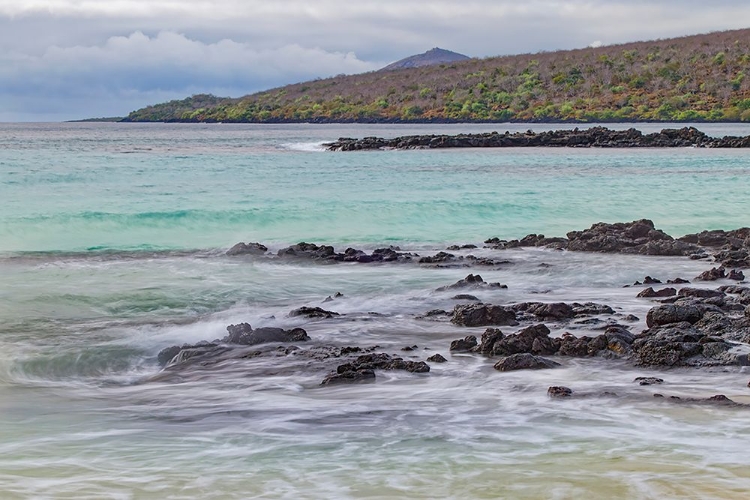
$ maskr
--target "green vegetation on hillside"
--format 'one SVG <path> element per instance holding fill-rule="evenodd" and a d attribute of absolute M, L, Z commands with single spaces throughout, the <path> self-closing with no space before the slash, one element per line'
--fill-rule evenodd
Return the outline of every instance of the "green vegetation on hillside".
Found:
<path fill-rule="evenodd" d="M 203 95 L 147 107 L 129 114 L 125 121 L 241 122 L 344 122 L 539 121 L 611 122 L 622 121 L 750 121 L 750 33 L 750 29 L 655 41 L 575 50 L 469 60 L 452 64 L 329 78 L 296 84 L 234 99 Z"/>

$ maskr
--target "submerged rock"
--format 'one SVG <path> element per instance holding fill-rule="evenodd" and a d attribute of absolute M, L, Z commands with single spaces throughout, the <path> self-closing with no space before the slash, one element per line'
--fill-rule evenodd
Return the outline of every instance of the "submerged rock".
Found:
<path fill-rule="evenodd" d="M 428 360 L 426 361 L 437 363 L 443 363 L 447 362 L 447 359 L 440 354 L 435 354 L 426 359 Z"/>
<path fill-rule="evenodd" d="M 323 309 L 319 307 L 313 307 L 303 306 L 303 307 L 293 310 L 289 313 L 290 317 L 304 316 L 308 318 L 331 318 L 335 316 L 339 316 L 340 314 L 336 312 Z"/>
<path fill-rule="evenodd" d="M 241 345 L 254 345 L 266 343 L 277 342 L 285 343 L 292 342 L 309 341 L 310 339 L 305 330 L 301 328 L 295 328 L 291 330 L 286 330 L 279 328 L 266 327 L 262 328 L 254 329 L 247 323 L 243 323 L 236 325 L 231 325 L 227 327 L 228 335 L 221 340 L 223 343 Z"/>
<path fill-rule="evenodd" d="M 215 356 L 237 347 L 243 347 L 271 343 L 305 342 L 311 340 L 305 330 L 300 328 L 296 328 L 289 330 L 267 327 L 254 329 L 247 323 L 234 324 L 227 327 L 228 335 L 222 339 L 211 342 L 204 341 L 194 344 L 185 344 L 181 346 L 171 346 L 161 350 L 157 356 L 158 363 L 162 366 L 179 364 L 197 356 L 210 355 Z"/>
<path fill-rule="evenodd" d="M 464 278 L 451 285 L 438 288 L 436 291 L 443 291 L 470 288 L 492 288 L 507 289 L 507 286 L 499 283 L 486 283 L 480 275 L 469 274 Z"/>
<path fill-rule="evenodd" d="M 269 250 L 266 246 L 259 243 L 248 243 L 240 242 L 235 245 L 226 252 L 226 255 L 230 256 L 245 255 L 263 255 Z"/>
<path fill-rule="evenodd" d="M 639 383 L 639 385 L 644 386 L 661 384 L 665 381 L 663 379 L 655 377 L 636 377 L 634 381 Z"/>
<path fill-rule="evenodd" d="M 404 370 L 413 373 L 426 373 L 430 371 L 429 365 L 423 361 L 406 361 L 399 357 L 393 357 L 384 353 L 374 353 L 359 356 L 353 361 L 340 365 L 336 368 L 336 372 L 329 375 L 322 381 L 321 385 L 330 385 L 344 383 L 351 383 L 367 381 L 371 381 L 375 378 L 375 374 L 374 370 L 378 369 L 383 370 Z"/>
<path fill-rule="evenodd" d="M 562 386 L 552 386 L 548 388 L 547 393 L 549 397 L 554 398 L 566 398 L 572 396 L 573 392 L 570 388 Z"/>
<path fill-rule="evenodd" d="M 344 384 L 371 382 L 375 381 L 376 377 L 374 370 L 370 369 L 363 369 L 359 370 L 355 370 L 331 374 L 324 378 L 320 385 L 325 386 Z"/>

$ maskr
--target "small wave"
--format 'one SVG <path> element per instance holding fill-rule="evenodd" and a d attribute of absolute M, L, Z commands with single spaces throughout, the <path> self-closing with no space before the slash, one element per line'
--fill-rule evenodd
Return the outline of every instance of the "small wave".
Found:
<path fill-rule="evenodd" d="M 139 375 L 156 369 L 152 353 L 126 346 L 97 346 L 84 349 L 68 349 L 60 351 L 37 353 L 11 362 L 4 376 L 16 383 L 38 384 L 79 382 L 96 384 L 129 383 L 137 379 Z"/>
<path fill-rule="evenodd" d="M 320 152 L 326 150 L 324 146 L 325 142 L 323 140 L 319 142 L 308 142 L 286 143 L 280 145 L 284 149 L 296 151 L 315 152 Z"/>

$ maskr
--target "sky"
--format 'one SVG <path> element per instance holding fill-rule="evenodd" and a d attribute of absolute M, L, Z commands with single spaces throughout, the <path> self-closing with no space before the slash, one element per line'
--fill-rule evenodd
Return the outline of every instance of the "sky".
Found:
<path fill-rule="evenodd" d="M 0 0 L 0 121 L 56 121 L 107 116 L 122 116 L 143 106 L 200 93 L 237 97 L 266 89 L 316 78 L 375 70 L 398 59 L 439 47 L 476 57 L 547 51 L 670 37 L 750 27 L 750 3 L 746 0 L 574 0 L 568 1 L 546 0 L 262 0 Z"/>

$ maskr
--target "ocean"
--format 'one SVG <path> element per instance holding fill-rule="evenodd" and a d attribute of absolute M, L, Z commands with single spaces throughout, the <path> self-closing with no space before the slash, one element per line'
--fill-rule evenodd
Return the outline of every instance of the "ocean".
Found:
<path fill-rule="evenodd" d="M 710 263 L 675 257 L 574 253 L 537 248 L 494 250 L 482 247 L 487 238 L 514 239 L 533 233 L 558 236 L 596 224 L 648 218 L 670 235 L 750 226 L 745 204 L 750 183 L 750 156 L 745 150 L 677 149 L 498 149 L 326 152 L 321 143 L 343 137 L 557 129 L 558 125 L 235 125 L 70 123 L 66 124 L 0 124 L 0 497 L 4 499 L 279 498 L 741 498 L 750 488 L 749 423 L 747 409 L 704 405 L 676 405 L 652 397 L 655 392 L 698 398 L 720 394 L 750 404 L 750 370 L 744 367 L 663 370 L 636 368 L 622 359 L 568 358 L 559 369 L 501 373 L 493 369 L 494 360 L 473 354 L 449 354 L 450 341 L 485 331 L 419 318 L 429 310 L 454 308 L 453 294 L 435 291 L 472 273 L 509 286 L 476 291 L 484 303 L 509 304 L 527 301 L 599 302 L 638 318 L 631 331 L 642 331 L 651 303 L 624 286 L 647 276 L 690 279 L 711 267 Z M 163 372 L 156 355 L 165 347 L 222 338 L 228 325 L 244 322 L 256 327 L 305 328 L 313 346 L 361 346 L 419 361 L 439 352 L 449 360 L 425 374 L 379 370 L 374 384 L 319 386 L 336 362 L 296 357 L 282 348 L 277 354 Z M 428 256 L 455 244 L 478 246 L 453 253 L 506 260 L 506 264 L 479 268 L 408 263 L 323 263 L 274 257 L 278 250 L 301 241 L 368 250 L 390 246 Z M 548 386 L 568 386 L 578 392 L 617 393 L 617 397 L 549 399 Z M 226 256 L 226 251 L 239 241 L 264 243 L 270 252 L 261 256 Z M 710 135 L 750 135 L 750 124 L 695 125 Z M 300 306 L 323 307 L 341 314 L 332 318 L 289 317 Z M 549 324 L 554 334 L 598 335 L 586 325 Z M 639 376 L 661 376 L 665 385 L 644 387 L 632 383 Z M 645 133 L 662 129 L 663 124 L 638 124 Z"/>

